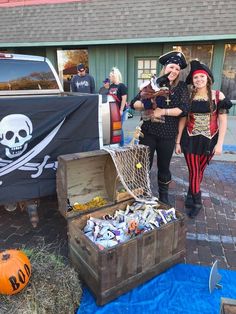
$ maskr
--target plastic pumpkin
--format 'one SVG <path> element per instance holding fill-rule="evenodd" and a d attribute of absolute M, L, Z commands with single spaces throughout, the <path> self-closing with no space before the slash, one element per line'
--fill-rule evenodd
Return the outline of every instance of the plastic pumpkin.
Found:
<path fill-rule="evenodd" d="M 0 253 L 0 294 L 8 295 L 12 295 L 17 293 L 21 291 L 28 283 L 31 275 L 31 265 L 29 260 L 27 256 L 21 251 L 12 249 L 13 250 L 6 250 Z"/>

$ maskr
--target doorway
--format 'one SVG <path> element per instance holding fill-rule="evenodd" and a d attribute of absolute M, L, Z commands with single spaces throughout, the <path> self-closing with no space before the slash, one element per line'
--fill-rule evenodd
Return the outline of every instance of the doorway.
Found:
<path fill-rule="evenodd" d="M 58 62 L 59 76 L 63 85 L 64 89 L 64 91 L 70 91 L 70 82 L 73 76 L 77 74 L 77 65 L 81 63 L 83 63 L 88 73 L 89 68 L 88 67 L 88 50 L 86 49 L 76 49 L 74 50 L 57 50 L 57 58 Z"/>

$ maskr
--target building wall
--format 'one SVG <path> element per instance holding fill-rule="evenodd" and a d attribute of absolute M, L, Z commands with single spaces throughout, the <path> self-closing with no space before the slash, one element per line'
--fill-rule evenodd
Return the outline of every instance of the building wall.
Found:
<path fill-rule="evenodd" d="M 129 101 L 134 97 L 137 92 L 137 75 L 136 66 L 137 58 L 157 58 L 162 54 L 173 49 L 174 43 L 155 43 L 151 44 L 134 44 L 112 45 L 96 45 L 88 46 L 88 52 L 89 58 L 88 62 L 89 66 L 90 74 L 94 76 L 97 90 L 102 86 L 102 82 L 104 78 L 109 76 L 110 71 L 113 66 L 116 66 L 121 72 L 123 77 L 123 81 L 128 87 L 128 99 Z M 214 45 L 212 60 L 212 69 L 215 80 L 214 89 L 220 89 L 221 87 L 225 45 L 229 42 L 223 41 L 208 42 Z M 26 47 L 24 48 L 10 48 L 6 50 L 13 52 L 29 54 L 40 55 L 48 57 L 57 70 L 57 50 L 61 47 Z M 236 115 L 236 103 L 230 111 L 230 115 Z M 68 49 L 76 49 L 81 47 L 68 47 Z M 185 43 L 182 45 L 191 45 L 191 42 Z M 156 72 L 159 73 L 159 65 Z M 176 45 L 181 45 L 181 43 L 176 43 Z M 195 42 L 194 44 L 199 44 Z"/>
<path fill-rule="evenodd" d="M 88 46 L 89 62 L 89 73 L 94 77 L 97 91 L 103 84 L 103 80 L 108 77 L 112 67 L 117 67 L 122 74 L 123 82 L 128 85 L 127 76 L 127 45 L 102 45 L 100 46 Z"/>

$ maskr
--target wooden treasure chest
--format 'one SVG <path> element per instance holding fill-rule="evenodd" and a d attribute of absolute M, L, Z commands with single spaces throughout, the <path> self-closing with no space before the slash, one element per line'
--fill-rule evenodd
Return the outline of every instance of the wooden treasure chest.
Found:
<path fill-rule="evenodd" d="M 141 234 L 127 241 L 106 249 L 102 250 L 85 235 L 83 230 L 86 225 L 87 221 L 91 216 L 95 218 L 101 218 L 105 215 L 112 215 L 118 210 L 124 210 L 128 204 L 132 204 L 135 200 L 130 194 L 120 189 L 120 181 L 117 175 L 117 170 L 110 154 L 104 150 L 66 155 L 58 157 L 57 186 L 58 202 L 60 213 L 68 219 L 68 231 L 69 253 L 72 263 L 79 271 L 80 277 L 84 280 L 95 296 L 98 305 L 102 305 L 116 298 L 124 293 L 164 271 L 173 265 L 183 261 L 185 254 L 185 236 L 186 232 L 184 222 L 184 217 L 180 212 L 176 211 L 176 220 L 147 232 Z M 77 202 L 84 204 L 97 196 L 101 197 L 107 201 L 106 205 L 96 208 L 90 208 L 85 210 L 73 211 L 68 211 L 69 206 Z M 144 145 L 142 149 L 148 149 Z M 162 209 L 164 205 L 167 210 L 167 206 L 162 204 Z"/>

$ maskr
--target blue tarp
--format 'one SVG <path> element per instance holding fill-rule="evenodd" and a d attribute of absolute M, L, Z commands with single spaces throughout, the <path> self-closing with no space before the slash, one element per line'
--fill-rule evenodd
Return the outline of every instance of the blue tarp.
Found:
<path fill-rule="evenodd" d="M 223 145 L 223 149 L 224 153 L 226 151 L 231 151 L 235 152 L 236 150 L 236 145 Z"/>
<path fill-rule="evenodd" d="M 219 269 L 222 278 L 220 282 L 222 289 L 215 289 L 210 295 L 208 283 L 210 271 L 211 267 L 185 264 L 178 264 L 144 284 L 123 295 L 111 302 L 103 306 L 97 306 L 94 298 L 90 292 L 85 286 L 83 289 L 83 294 L 80 307 L 76 314 L 106 314 L 110 313 L 121 314 L 147 314 L 151 313 L 160 314 L 219 314 L 220 308 L 221 297 L 236 299 L 236 271 L 225 270 Z"/>

